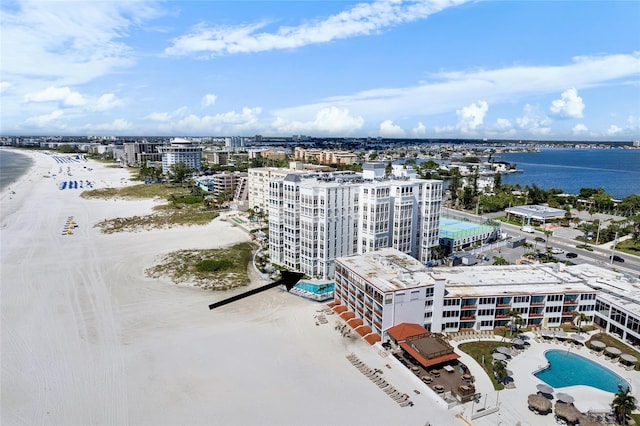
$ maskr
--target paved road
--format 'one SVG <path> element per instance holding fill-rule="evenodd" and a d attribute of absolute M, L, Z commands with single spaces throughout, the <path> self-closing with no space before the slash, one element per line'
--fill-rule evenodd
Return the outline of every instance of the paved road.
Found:
<path fill-rule="evenodd" d="M 589 263 L 602 267 L 632 274 L 636 276 L 640 275 L 640 257 L 618 252 L 616 254 L 624 259 L 624 262 L 611 262 L 610 257 L 613 252 L 608 246 L 589 246 L 593 251 L 577 248 L 582 243 L 574 240 L 574 237 L 582 234 L 581 232 L 566 228 L 561 228 L 547 238 L 543 232 L 525 233 L 520 230 L 520 226 L 513 225 L 501 222 L 502 233 L 514 237 L 524 236 L 529 244 L 531 244 L 534 250 L 538 249 L 543 253 L 547 246 L 562 249 L 566 253 L 555 256 L 561 261 L 570 260 L 573 264 Z M 486 247 L 482 250 L 490 258 L 497 255 L 503 256 L 509 263 L 514 264 L 528 249 L 524 247 L 511 248 L 494 246 Z M 461 212 L 458 216 L 477 220 L 481 217 Z M 567 258 L 565 254 L 570 252 L 578 254 L 577 258 Z M 546 238 L 547 242 L 537 242 L 534 237 Z M 480 264 L 489 263 L 481 260 Z"/>

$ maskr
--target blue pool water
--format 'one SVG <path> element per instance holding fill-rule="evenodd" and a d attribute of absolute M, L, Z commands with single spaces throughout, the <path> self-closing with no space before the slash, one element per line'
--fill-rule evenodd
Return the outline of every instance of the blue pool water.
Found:
<path fill-rule="evenodd" d="M 298 282 L 295 287 L 313 294 L 320 295 L 333 292 L 335 283 L 312 284 L 307 282 Z"/>
<path fill-rule="evenodd" d="M 617 392 L 620 385 L 626 389 L 630 385 L 621 377 L 602 366 L 574 353 L 570 353 L 565 350 L 550 350 L 545 352 L 545 356 L 551 366 L 535 373 L 535 376 L 554 388 L 578 385 L 584 385 L 589 386 L 613 393 Z"/>

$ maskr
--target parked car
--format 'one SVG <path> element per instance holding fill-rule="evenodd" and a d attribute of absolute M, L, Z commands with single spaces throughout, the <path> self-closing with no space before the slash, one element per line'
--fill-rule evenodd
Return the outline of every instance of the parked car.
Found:
<path fill-rule="evenodd" d="M 564 255 L 568 258 L 577 258 L 578 255 L 576 253 L 570 252 L 568 253 L 567 253 Z"/>
<path fill-rule="evenodd" d="M 552 254 L 563 254 L 564 252 L 565 251 L 559 248 L 554 248 L 551 250 Z"/>
<path fill-rule="evenodd" d="M 537 236 L 533 239 L 536 241 L 541 242 L 546 242 L 546 240 L 542 237 Z"/>
<path fill-rule="evenodd" d="M 614 261 L 623 263 L 624 261 L 625 260 L 621 257 L 617 255 L 612 255 L 614 256 L 610 256 L 609 259 Z"/>

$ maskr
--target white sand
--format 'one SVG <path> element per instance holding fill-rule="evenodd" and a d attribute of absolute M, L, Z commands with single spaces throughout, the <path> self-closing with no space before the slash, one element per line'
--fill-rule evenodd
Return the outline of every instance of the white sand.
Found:
<path fill-rule="evenodd" d="M 124 425 L 335 424 L 424 425 L 428 419 L 451 423 L 454 413 L 442 408 L 435 414 L 436 399 L 422 392 L 420 399 L 411 391 L 421 385 L 388 358 L 384 358 L 360 339 L 343 338 L 334 328 L 336 316 L 329 316 L 329 324 L 316 326 L 313 316 L 323 305 L 274 289 L 213 311 L 207 305 L 235 293 L 214 293 L 145 277 L 144 271 L 162 255 L 180 249 L 220 247 L 249 240 L 245 232 L 218 219 L 206 226 L 102 235 L 93 225 L 104 219 L 149 213 L 154 201 L 90 200 L 80 198 L 81 189 L 58 189 L 62 180 L 91 180 L 97 187 L 129 185 L 127 171 L 94 162 L 58 165 L 52 156 L 37 152 L 28 152 L 37 162 L 25 177 L 1 195 L 1 392 L 1 425 Z M 416 406 L 402 408 L 352 366 L 344 356 L 354 350 L 373 367 L 384 368 L 389 381 L 399 389 L 411 394 Z M 70 215 L 78 225 L 73 235 L 62 235 Z M 72 176 L 42 177 L 56 174 L 70 166 Z M 252 286 L 265 284 L 257 279 Z M 383 365 L 392 362 L 391 371 Z"/>

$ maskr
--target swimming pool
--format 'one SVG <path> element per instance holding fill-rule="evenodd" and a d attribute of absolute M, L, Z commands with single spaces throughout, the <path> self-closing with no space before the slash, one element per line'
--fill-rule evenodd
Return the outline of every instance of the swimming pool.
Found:
<path fill-rule="evenodd" d="M 629 387 L 629 383 L 621 377 L 606 368 L 579 355 L 563 350 L 549 350 L 544 353 L 550 366 L 533 374 L 554 388 L 578 385 L 582 385 L 589 386 L 613 393 L 617 392 L 620 385 L 625 388 Z"/>
<path fill-rule="evenodd" d="M 316 283 L 302 282 L 303 281 L 296 283 L 295 287 L 304 291 L 318 295 L 323 295 L 334 292 L 334 283 Z"/>

